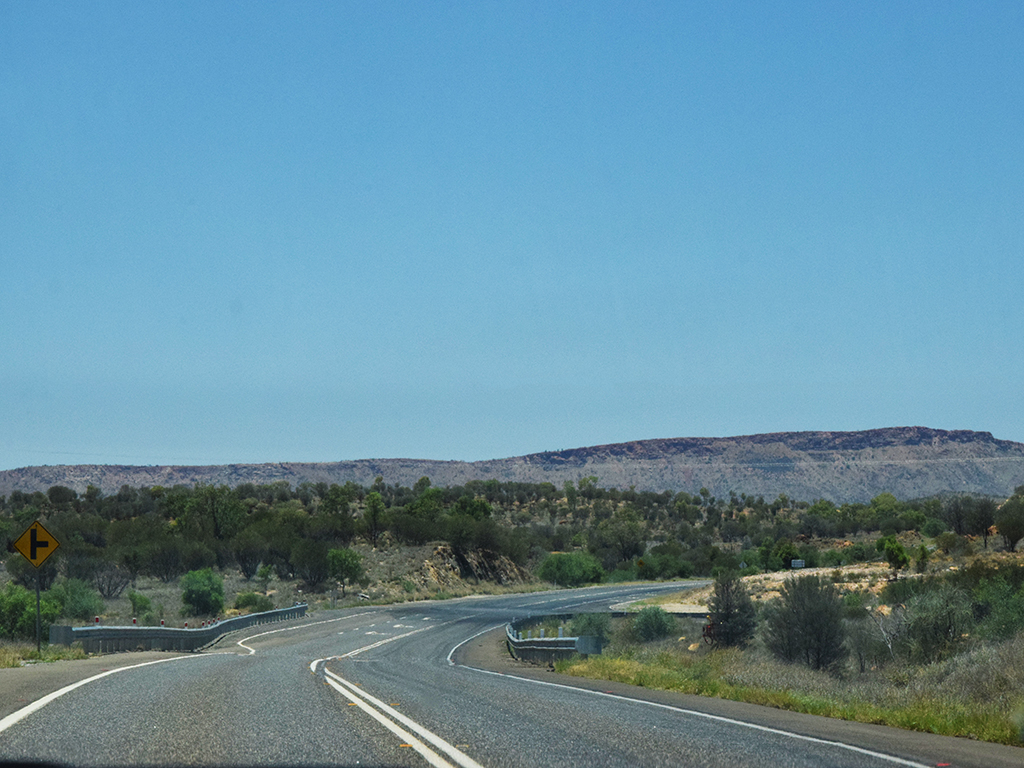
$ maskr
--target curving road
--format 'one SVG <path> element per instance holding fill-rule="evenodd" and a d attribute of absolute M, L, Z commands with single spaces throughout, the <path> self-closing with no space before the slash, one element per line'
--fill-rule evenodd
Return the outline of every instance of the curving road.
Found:
<path fill-rule="evenodd" d="M 994 768 L 1024 765 L 1024 750 L 838 721 L 730 702 L 649 691 L 629 686 L 564 678 L 540 668 L 523 669 L 500 655 L 500 629 L 511 617 L 607 608 L 611 604 L 680 586 L 680 584 L 613 587 L 399 605 L 314 614 L 305 620 L 251 634 L 252 630 L 235 633 L 208 651 L 109 672 L 31 710 L 14 710 L 0 722 L 0 760 L 39 760 L 82 765 L 182 764 L 197 765 L 291 765 L 578 766 L 869 766 L 937 766 Z"/>

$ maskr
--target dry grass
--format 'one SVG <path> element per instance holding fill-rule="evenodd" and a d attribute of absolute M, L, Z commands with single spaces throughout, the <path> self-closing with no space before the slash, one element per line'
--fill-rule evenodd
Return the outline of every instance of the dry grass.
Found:
<path fill-rule="evenodd" d="M 87 654 L 77 645 L 71 647 L 56 645 L 44 645 L 41 653 L 37 653 L 34 644 L 9 642 L 0 642 L 0 668 L 11 668 L 23 666 L 27 662 L 48 662 L 60 660 L 70 660 L 87 658 Z"/>
<path fill-rule="evenodd" d="M 558 670 L 576 676 L 613 680 L 647 687 L 748 702 L 824 716 L 1015 745 L 1024 741 L 1024 640 L 1024 632 L 999 644 L 987 644 L 942 663 L 919 667 L 874 670 L 864 674 L 849 673 L 838 677 L 800 665 L 779 662 L 758 646 L 742 651 L 732 649 L 691 651 L 692 644 L 683 637 L 673 643 L 664 642 L 651 647 L 619 647 L 608 654 L 557 665 Z"/>

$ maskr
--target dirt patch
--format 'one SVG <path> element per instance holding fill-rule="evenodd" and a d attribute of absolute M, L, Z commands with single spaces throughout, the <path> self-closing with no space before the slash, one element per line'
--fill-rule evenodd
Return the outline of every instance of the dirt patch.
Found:
<path fill-rule="evenodd" d="M 764 602 L 778 597 L 783 583 L 787 580 L 809 575 L 820 576 L 832 582 L 842 591 L 869 591 L 876 594 L 884 588 L 890 571 L 885 563 L 859 563 L 850 566 L 808 568 L 779 572 L 774 572 L 745 576 L 742 580 L 754 602 Z M 631 604 L 624 609 L 635 610 L 650 605 L 656 605 L 670 613 L 684 614 L 707 613 L 710 599 L 713 592 L 713 584 Z"/>

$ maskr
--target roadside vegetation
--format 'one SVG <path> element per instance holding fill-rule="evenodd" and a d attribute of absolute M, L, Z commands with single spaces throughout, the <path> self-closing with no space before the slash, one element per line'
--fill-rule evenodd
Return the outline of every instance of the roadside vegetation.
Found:
<path fill-rule="evenodd" d="M 703 620 L 677 619 L 671 639 L 655 640 L 640 630 L 643 613 L 662 610 L 650 605 L 631 619 L 620 620 L 603 655 L 556 663 L 556 669 L 564 673 L 698 695 L 718 697 L 832 717 L 1016 745 L 1024 742 L 1024 595 L 1024 565 L 1014 558 L 977 557 L 963 568 L 940 558 L 941 570 L 893 581 L 844 583 L 840 588 L 829 577 L 792 575 L 783 582 L 777 596 L 768 597 L 755 609 L 748 586 L 757 576 L 742 581 L 732 572 L 719 573 L 708 602 L 716 641 L 713 646 L 703 642 Z"/>
<path fill-rule="evenodd" d="M 795 501 L 782 494 L 772 501 L 737 493 L 718 499 L 708 491 L 655 493 L 600 487 L 595 476 L 562 485 L 480 481 L 439 489 L 425 477 L 410 487 L 388 485 L 380 477 L 370 486 L 316 483 L 224 486 L 124 487 L 114 494 L 55 486 L 44 492 L 14 492 L 0 499 L 0 540 L 8 552 L 0 578 L 0 640 L 33 639 L 35 570 L 10 545 L 33 520 L 41 520 L 62 545 L 40 569 L 44 639 L 50 622 L 159 625 L 176 625 L 308 601 L 313 609 L 353 605 L 362 601 L 379 603 L 618 582 L 736 574 L 736 579 L 787 572 L 802 560 L 804 567 L 844 571 L 861 564 L 886 563 L 890 578 L 928 580 L 949 567 L 967 568 L 973 559 L 997 551 L 1008 556 L 1024 536 L 1024 487 L 1009 500 L 957 496 L 904 501 L 883 493 L 867 504 Z M 752 649 L 765 648 L 772 614 L 757 601 L 757 635 L 752 644 L 745 640 L 751 620 L 740 591 L 722 597 L 724 610 L 737 610 L 735 622 L 720 625 L 721 641 Z M 877 668 L 881 662 L 848 637 L 863 635 L 847 616 L 842 665 L 857 659 Z M 819 658 L 819 651 L 796 648 L 794 654 Z M 971 597 L 970 614 L 980 621 L 977 598 Z M 823 670 L 834 666 L 827 653 L 818 659 Z M 877 599 L 870 596 L 862 609 L 866 617 Z M 911 612 L 912 600 L 891 601 Z M 925 649 L 904 655 L 916 662 Z M 965 652 L 972 642 L 949 644 Z M 844 602 L 850 588 L 836 585 Z M 986 590 L 1009 589 L 994 582 Z"/>

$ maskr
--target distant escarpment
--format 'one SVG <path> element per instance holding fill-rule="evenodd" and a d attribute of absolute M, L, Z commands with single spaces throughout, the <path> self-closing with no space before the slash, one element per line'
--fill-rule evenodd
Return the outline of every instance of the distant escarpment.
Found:
<path fill-rule="evenodd" d="M 937 430 L 921 427 L 901 427 L 852 432 L 794 432 L 720 438 L 653 439 L 474 462 L 403 459 L 373 459 L 324 463 L 237 464 L 214 466 L 134 466 L 88 465 L 30 467 L 0 472 L 0 495 L 16 490 L 29 492 L 62 485 L 82 492 L 90 484 L 109 494 L 123 486 L 147 486 L 204 483 L 221 485 L 318 482 L 371 484 L 378 475 L 388 484 L 411 486 L 423 475 L 439 486 L 462 485 L 472 480 L 561 484 L 595 475 L 600 486 L 659 491 L 668 490 L 694 492 L 704 487 L 717 497 L 733 492 L 774 498 L 780 494 L 803 500 L 827 498 L 836 502 L 865 501 L 887 490 L 903 500 L 945 493 L 967 493 L 1007 496 L 1024 481 L 1024 444 L 997 439 L 987 432 Z"/>

